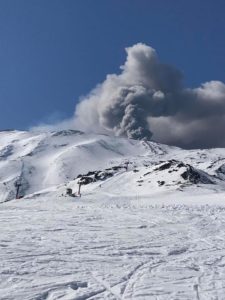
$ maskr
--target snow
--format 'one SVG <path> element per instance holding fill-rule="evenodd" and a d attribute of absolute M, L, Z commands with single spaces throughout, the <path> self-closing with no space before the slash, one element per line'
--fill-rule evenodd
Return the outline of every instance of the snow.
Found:
<path fill-rule="evenodd" d="M 225 208 L 213 205 L 188 206 L 183 204 L 163 205 L 148 203 L 140 204 L 138 199 L 130 201 L 126 199 L 97 199 L 67 198 L 63 197 L 55 199 L 49 198 L 15 200 L 1 205 L 1 242 L 0 246 L 1 264 L 1 299 L 123 299 L 224 299 L 225 286 L 224 251 L 225 243 L 224 236 Z"/>
<path fill-rule="evenodd" d="M 129 299 L 156 299 L 160 300 L 177 299 L 224 299 L 225 291 L 225 241 L 224 237 L 225 215 L 225 192 L 223 174 L 219 177 L 218 169 L 224 165 L 225 149 L 199 150 L 189 151 L 154 143 L 69 131 L 48 133 L 16 132 L 0 132 L 0 188 L 1 194 L 0 215 L 0 299 L 9 300 L 40 300 Z M 80 186 L 82 197 L 66 197 L 65 192 L 66 188 L 71 187 L 75 193 L 78 189 L 79 174 L 86 174 L 91 171 L 111 172 L 113 176 L 95 180 L 89 184 Z M 15 182 L 18 178 L 22 183 L 22 190 L 24 198 L 15 200 Z M 196 172 L 197 183 L 180 176 L 191 168 Z M 214 182 L 205 184 L 205 178 Z M 129 160 L 128 170 L 124 167 Z"/>

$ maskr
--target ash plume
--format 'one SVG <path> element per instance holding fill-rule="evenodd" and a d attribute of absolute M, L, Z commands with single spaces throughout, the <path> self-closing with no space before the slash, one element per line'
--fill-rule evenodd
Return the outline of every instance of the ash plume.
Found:
<path fill-rule="evenodd" d="M 126 48 L 127 56 L 125 63 L 121 68 L 121 74 L 107 75 L 105 81 L 100 84 L 76 106 L 75 115 L 75 126 L 82 130 L 111 132 L 117 136 L 125 136 L 129 138 L 140 139 L 153 139 L 159 142 L 176 145 L 188 148 L 199 147 L 212 147 L 225 146 L 224 130 L 225 122 L 225 84 L 219 81 L 212 81 L 204 83 L 199 87 L 192 89 L 184 87 L 181 72 L 172 66 L 160 62 L 156 52 L 153 48 L 141 43 L 139 43 L 131 47 Z"/>

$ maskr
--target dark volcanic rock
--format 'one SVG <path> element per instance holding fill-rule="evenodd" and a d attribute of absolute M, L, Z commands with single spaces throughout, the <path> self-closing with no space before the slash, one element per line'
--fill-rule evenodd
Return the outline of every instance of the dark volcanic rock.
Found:
<path fill-rule="evenodd" d="M 85 176 L 83 176 L 79 179 L 79 183 L 83 185 L 86 185 L 92 183 L 94 181 L 93 178 Z"/>
<path fill-rule="evenodd" d="M 180 174 L 182 178 L 187 181 L 194 184 L 200 183 L 205 184 L 214 184 L 214 180 L 210 178 L 210 175 L 198 169 L 196 169 L 192 166 L 188 164 L 186 164 L 180 161 L 174 160 L 170 160 L 162 163 L 157 167 L 153 170 L 156 171 L 163 171 L 168 170 L 168 174 L 169 173 L 177 172 L 180 168 L 184 169 L 184 172 Z M 151 173 L 152 172 L 147 173 L 143 175 L 145 176 Z M 225 175 L 225 164 L 223 170 Z M 158 181 L 159 185 L 163 181 Z"/>
<path fill-rule="evenodd" d="M 55 136 L 68 136 L 73 135 L 77 134 L 75 135 L 80 135 L 84 134 L 82 131 L 69 129 L 67 130 L 62 130 L 54 132 L 52 134 L 53 138 Z"/>
<path fill-rule="evenodd" d="M 174 162 L 175 161 L 171 160 L 167 162 L 166 162 L 155 169 L 155 171 L 162 171 L 170 168 Z"/>
<path fill-rule="evenodd" d="M 93 182 L 106 180 L 108 178 L 112 177 L 116 172 L 117 171 L 125 167 L 121 166 L 114 166 L 116 167 L 108 168 L 102 171 L 100 170 L 94 171 L 90 171 L 87 173 L 82 175 L 80 174 L 76 177 L 80 180 L 77 182 L 85 185 Z"/>
<path fill-rule="evenodd" d="M 157 181 L 159 186 L 161 186 L 165 184 L 165 181 Z"/>
<path fill-rule="evenodd" d="M 191 166 L 186 164 L 187 170 L 181 174 L 181 177 L 185 180 L 190 181 L 190 182 L 195 184 L 199 183 L 206 184 L 214 184 L 214 182 L 210 179 L 209 178 L 203 171 L 200 171 L 195 169 Z"/>
<path fill-rule="evenodd" d="M 222 164 L 216 171 L 217 173 L 224 174 L 225 176 L 225 164 Z"/>

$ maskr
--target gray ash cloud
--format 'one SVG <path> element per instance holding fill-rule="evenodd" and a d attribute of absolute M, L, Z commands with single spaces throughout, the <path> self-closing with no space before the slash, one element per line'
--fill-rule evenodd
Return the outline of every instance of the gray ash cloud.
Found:
<path fill-rule="evenodd" d="M 159 142 L 190 148 L 203 147 L 214 147 L 225 146 L 224 130 L 225 126 L 225 84 L 219 81 L 212 81 L 204 83 L 199 87 L 191 89 L 184 87 L 181 72 L 172 66 L 167 64 L 161 63 L 154 49 L 144 44 L 139 43 L 131 47 L 126 48 L 127 56 L 125 63 L 121 68 L 121 73 L 118 75 L 115 74 L 107 75 L 105 81 L 98 85 L 89 95 L 82 99 L 76 107 L 75 114 L 75 126 L 87 131 L 102 132 L 110 132 L 118 136 L 125 136 L 129 138 L 140 139 L 153 139 Z"/>

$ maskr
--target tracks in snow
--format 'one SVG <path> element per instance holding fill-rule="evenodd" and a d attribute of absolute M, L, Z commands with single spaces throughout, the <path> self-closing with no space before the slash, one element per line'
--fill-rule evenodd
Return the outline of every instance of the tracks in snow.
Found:
<path fill-rule="evenodd" d="M 94 206 L 84 203 L 73 203 L 62 199 L 53 201 L 25 201 L 2 204 L 0 209 L 0 258 L 2 262 L 0 289 L 3 299 L 11 300 L 16 299 L 20 300 L 41 299 L 50 300 L 119 299 L 156 299 L 160 300 L 173 299 L 224 299 L 225 289 L 225 242 L 224 237 L 225 211 L 219 208 L 212 209 L 208 207 L 196 208 L 181 207 L 153 208 L 123 207 L 119 208 L 115 205 L 110 207 Z"/>

